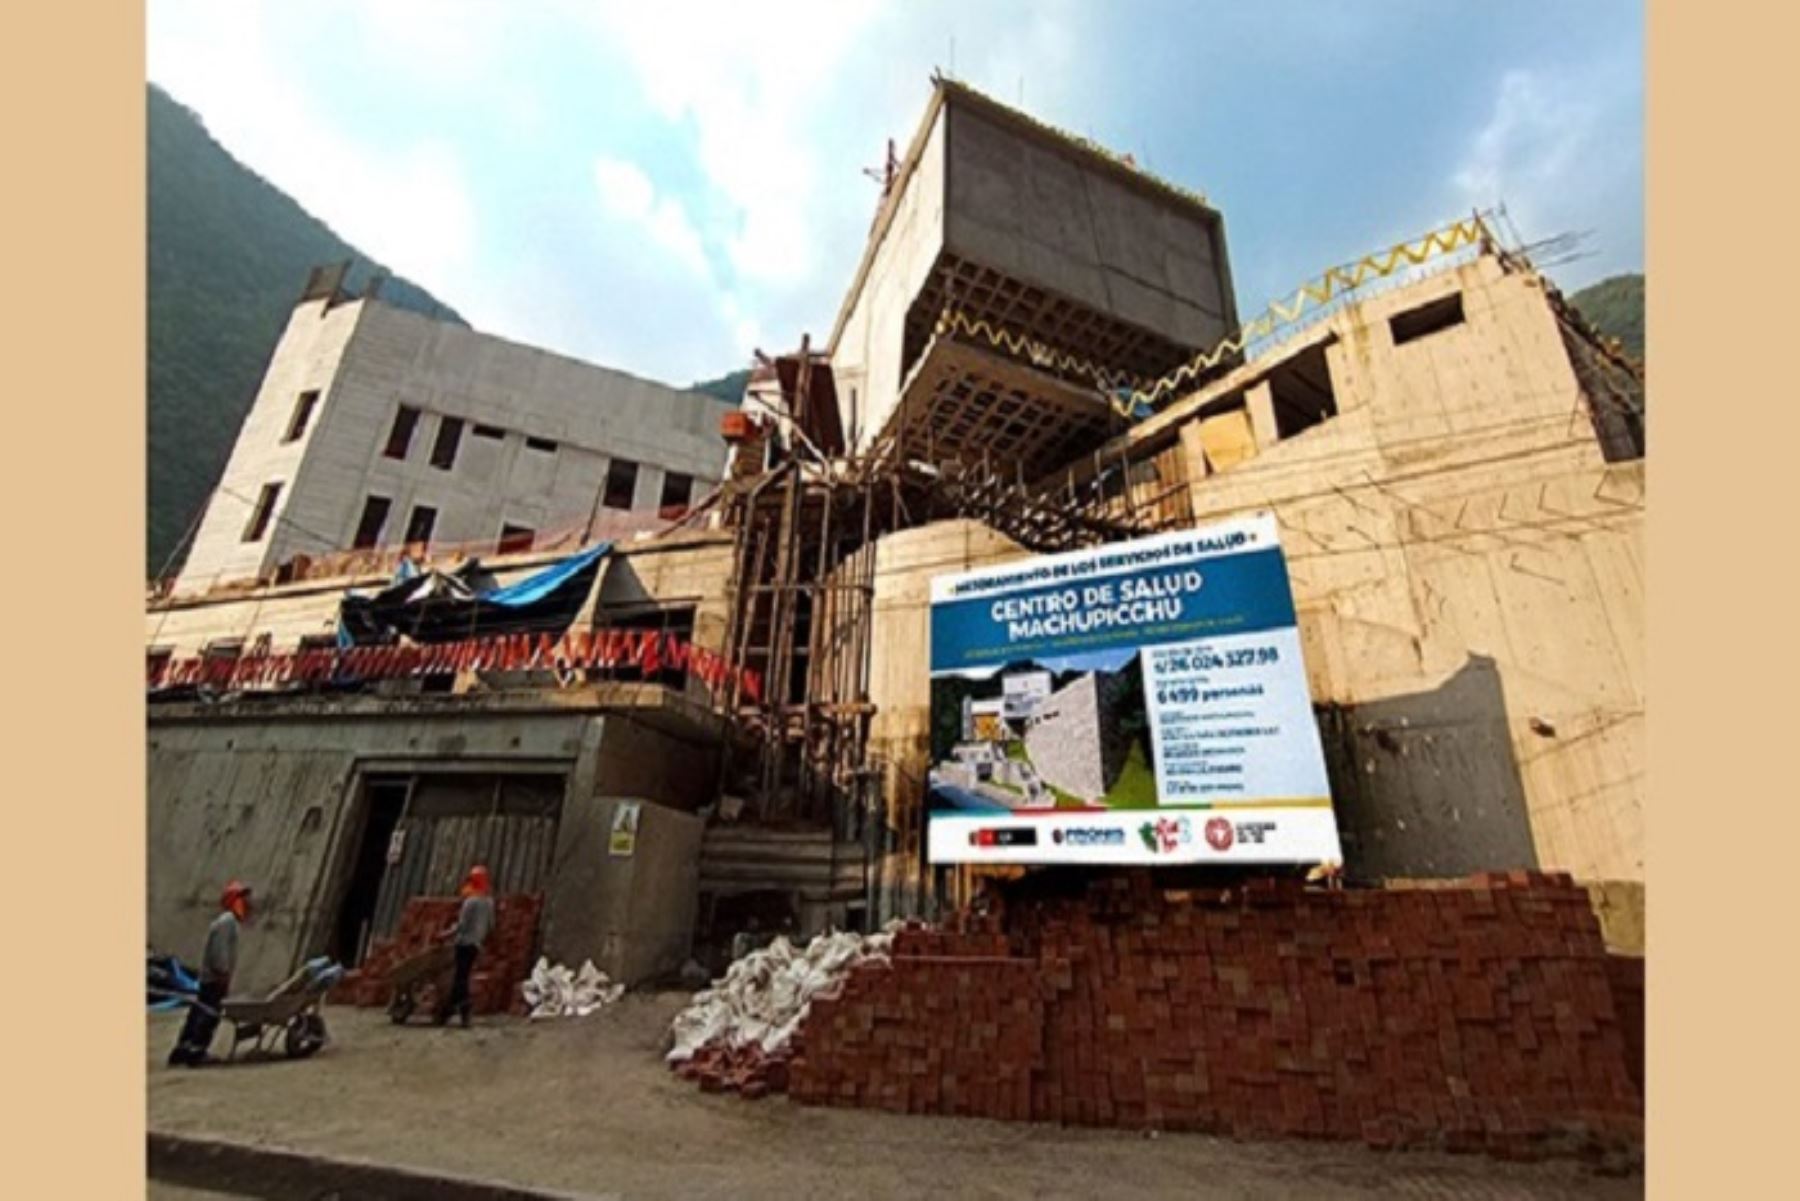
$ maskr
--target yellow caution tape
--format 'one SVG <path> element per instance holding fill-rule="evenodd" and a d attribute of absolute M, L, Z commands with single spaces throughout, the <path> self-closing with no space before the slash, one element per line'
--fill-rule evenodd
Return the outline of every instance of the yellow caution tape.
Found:
<path fill-rule="evenodd" d="M 1039 366 L 1085 377 L 1108 394 L 1113 408 L 1126 418 L 1134 418 L 1143 405 L 1154 409 L 1158 403 L 1219 364 L 1228 355 L 1241 352 L 1249 344 L 1296 320 L 1306 309 L 1324 305 L 1374 279 L 1383 278 L 1404 267 L 1420 265 L 1436 257 L 1491 240 L 1488 229 L 1479 215 L 1368 255 L 1351 264 L 1332 267 L 1316 279 L 1302 285 L 1288 299 L 1271 303 L 1267 309 L 1232 335 L 1155 381 L 1064 352 L 1038 339 L 1022 335 L 950 307 L 944 308 L 935 327 L 938 337 L 948 333 L 980 339 Z"/>

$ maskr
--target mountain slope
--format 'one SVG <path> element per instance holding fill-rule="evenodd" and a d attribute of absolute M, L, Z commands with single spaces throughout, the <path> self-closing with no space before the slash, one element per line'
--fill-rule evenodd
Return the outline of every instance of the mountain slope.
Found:
<path fill-rule="evenodd" d="M 1619 340 L 1627 352 L 1641 362 L 1645 354 L 1644 321 L 1644 275 L 1635 273 L 1610 277 L 1570 295 L 1569 301 L 1600 332 Z"/>
<path fill-rule="evenodd" d="M 147 571 L 158 573 L 196 516 L 219 476 L 279 336 L 312 266 L 356 259 L 348 284 L 354 291 L 376 266 L 285 194 L 238 162 L 206 132 L 197 116 L 152 84 L 148 90 L 148 464 Z M 382 300 L 442 320 L 466 324 L 459 315 L 417 286 L 395 276 L 383 283 Z"/>
<path fill-rule="evenodd" d="M 696 382 L 688 386 L 689 391 L 701 393 L 735 404 L 741 401 L 751 373 L 749 369 L 741 369 L 710 380 Z"/>

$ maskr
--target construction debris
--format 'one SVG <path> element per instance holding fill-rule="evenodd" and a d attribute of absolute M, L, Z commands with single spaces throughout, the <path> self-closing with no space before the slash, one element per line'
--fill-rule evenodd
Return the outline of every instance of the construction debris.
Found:
<path fill-rule="evenodd" d="M 613 981 L 587 959 L 577 973 L 562 964 L 551 965 L 546 957 L 540 957 L 526 981 L 521 985 L 524 1001 L 531 1007 L 528 1015 L 532 1020 L 561 1017 L 583 1017 L 618 1000 L 625 991 L 624 985 Z"/>
<path fill-rule="evenodd" d="M 785 1071 L 791 1040 L 817 997 L 833 991 L 852 968 L 868 961 L 886 959 L 897 923 L 881 933 L 867 936 L 851 932 L 826 932 L 798 951 L 785 936 L 734 961 L 714 986 L 696 995 L 689 1007 L 676 1016 L 671 1028 L 672 1046 L 665 1059 L 685 1078 L 697 1080 L 708 1092 L 734 1088 L 750 1098 L 787 1087 Z"/>

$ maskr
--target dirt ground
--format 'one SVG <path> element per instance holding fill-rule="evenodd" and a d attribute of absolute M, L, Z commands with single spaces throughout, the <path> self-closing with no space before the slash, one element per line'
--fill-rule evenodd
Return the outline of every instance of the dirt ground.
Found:
<path fill-rule="evenodd" d="M 507 1018 L 478 1019 L 472 1030 L 392 1026 L 380 1010 L 328 1009 L 333 1043 L 311 1061 L 268 1061 L 189 1071 L 163 1065 L 180 1018 L 163 1014 L 149 1017 L 148 1114 L 151 1129 L 471 1175 L 545 1188 L 647 1199 L 744 1201 L 855 1197 L 857 1201 L 944 1196 L 992 1199 L 1087 1198 L 1444 1198 L 1486 1201 L 1641 1198 L 1642 1176 L 1602 1176 L 1577 1163 L 1511 1164 L 1473 1156 L 1375 1152 L 1356 1144 L 1244 1143 L 1193 1135 L 1129 1133 L 797 1106 L 780 1097 L 756 1101 L 701 1093 L 666 1070 L 661 1059 L 663 1033 L 685 996 L 630 995 L 608 1011 L 559 1024 Z M 155 1196 L 192 1196 L 164 1189 Z"/>

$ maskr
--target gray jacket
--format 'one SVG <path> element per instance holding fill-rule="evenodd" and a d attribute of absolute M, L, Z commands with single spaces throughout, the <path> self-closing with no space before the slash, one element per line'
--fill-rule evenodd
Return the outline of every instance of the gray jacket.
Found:
<path fill-rule="evenodd" d="M 465 898 L 460 909 L 456 928 L 455 941 L 457 945 L 481 948 L 493 927 L 495 918 L 494 904 L 490 896 L 476 895 Z"/>
<path fill-rule="evenodd" d="M 236 916 L 228 910 L 220 913 L 210 924 L 201 960 L 200 976 L 203 981 L 223 982 L 229 980 L 235 969 L 238 947 L 240 924 Z"/>

